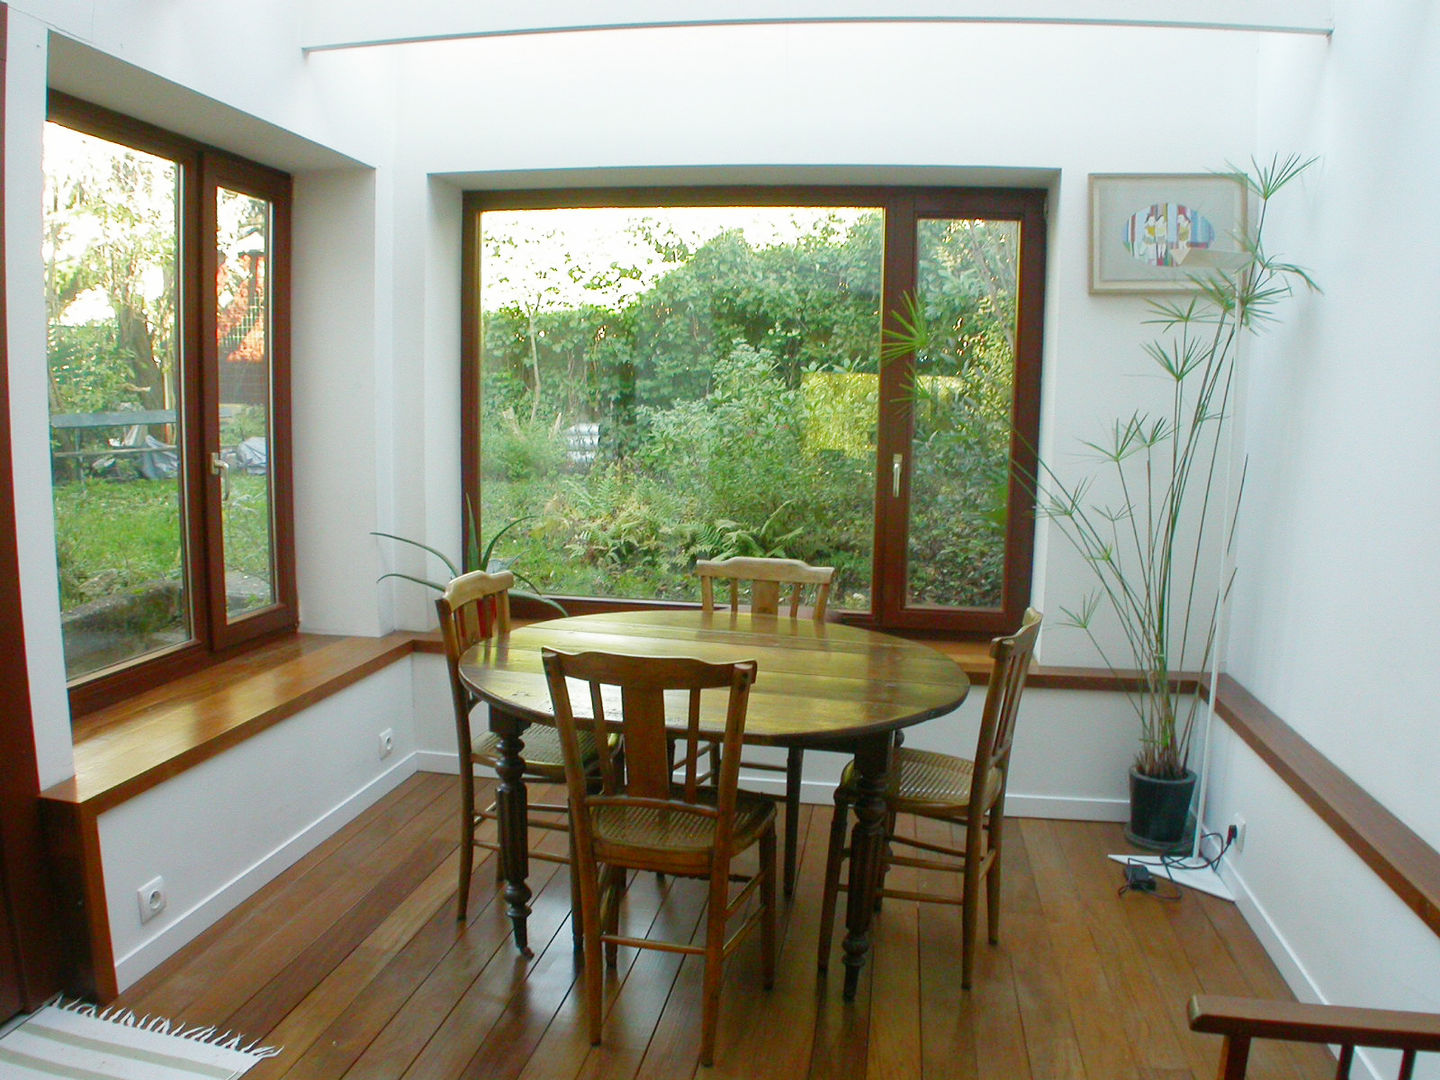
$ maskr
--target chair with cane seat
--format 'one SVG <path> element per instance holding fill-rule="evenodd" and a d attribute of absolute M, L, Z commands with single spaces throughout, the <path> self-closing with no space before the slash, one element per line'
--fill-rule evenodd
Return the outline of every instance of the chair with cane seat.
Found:
<path fill-rule="evenodd" d="M 982 880 L 986 888 L 989 941 L 998 941 L 1004 806 L 1016 715 L 1041 622 L 1040 612 L 1027 610 L 1019 631 L 991 642 L 992 664 L 975 756 L 969 760 L 945 754 L 896 746 L 892 753 L 885 797 L 890 834 L 881 867 L 881 896 L 962 905 L 962 987 L 971 986 Z M 853 764 L 846 767 L 836 791 L 822 902 L 818 965 L 823 972 L 828 965 L 837 894 L 848 887 L 840 881 L 840 865 L 847 855 L 845 831 L 849 808 L 861 797 Z M 961 898 L 884 888 L 884 873 L 893 864 L 961 874 L 963 885 Z M 961 849 L 897 836 L 892 825 L 900 812 L 965 827 L 965 842 Z M 905 846 L 940 855 L 941 859 L 894 854 L 895 846 Z"/>
<path fill-rule="evenodd" d="M 715 611 L 714 582 L 719 579 L 729 581 L 729 605 L 732 612 L 739 611 L 742 582 L 750 582 L 750 611 L 755 614 L 778 615 L 783 599 L 791 619 L 799 617 L 804 592 L 813 588 L 813 602 L 810 606 L 810 616 L 817 622 L 824 622 L 834 571 L 833 567 L 815 567 L 798 560 L 771 558 L 734 557 L 724 560 L 699 560 L 696 564 L 702 587 L 702 610 Z M 797 861 L 798 823 L 803 763 L 803 748 L 790 747 L 785 765 L 754 761 L 742 761 L 744 768 L 785 773 L 785 819 L 784 890 L 786 897 L 793 892 Z"/>
<path fill-rule="evenodd" d="M 498 820 L 494 801 L 482 810 L 475 805 L 474 767 L 495 768 L 500 760 L 500 738 L 488 729 L 474 734 L 470 718 L 478 700 L 459 676 L 460 657 L 475 644 L 508 636 L 510 629 L 509 591 L 515 579 L 509 571 L 493 574 L 476 571 L 452 579 L 436 602 L 443 637 L 454 707 L 460 768 L 461 838 L 457 918 L 465 920 L 475 847 L 499 853 L 501 844 L 481 837 L 478 831 L 485 821 Z M 537 724 L 525 730 L 524 778 L 563 785 L 565 778 L 558 734 L 553 727 Z M 530 828 L 569 832 L 567 805 L 531 802 L 528 806 Z M 568 856 L 537 849 L 530 857 L 557 862 L 569 862 Z M 588 732 L 583 739 L 583 752 L 593 768 L 596 757 Z M 501 870 L 501 859 L 496 859 L 497 877 Z"/>
<path fill-rule="evenodd" d="M 583 938 L 585 993 L 591 1043 L 599 1045 L 602 1027 L 602 948 L 611 967 L 619 944 L 704 956 L 700 1061 L 712 1065 L 723 962 L 759 921 L 765 987 L 773 984 L 775 938 L 775 811 L 772 802 L 737 790 L 739 752 L 755 662 L 713 663 L 691 658 L 560 652 L 545 647 L 542 656 L 565 763 Z M 627 937 L 620 932 L 619 909 L 627 869 L 707 879 L 708 903 L 703 946 Z M 697 778 L 703 691 L 709 691 L 711 718 L 725 717 L 721 767 L 715 786 L 702 786 Z M 758 844 L 759 867 L 731 897 L 733 857 Z M 581 735 L 590 734 L 598 751 L 601 785 L 598 793 L 588 784 Z M 600 731 L 618 726 L 626 756 L 622 768 Z M 727 941 L 728 922 L 759 891 L 760 903 Z M 585 716 L 577 720 L 567 680 L 586 684 Z M 684 782 L 675 782 L 671 743 L 684 742 Z M 667 729 L 667 696 L 673 725 Z"/>

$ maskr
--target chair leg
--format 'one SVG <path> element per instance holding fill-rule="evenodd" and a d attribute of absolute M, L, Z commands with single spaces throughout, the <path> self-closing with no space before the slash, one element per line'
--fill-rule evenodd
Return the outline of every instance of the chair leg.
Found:
<path fill-rule="evenodd" d="M 827 970 L 832 937 L 837 897 L 839 889 L 840 865 L 843 858 L 845 834 L 850 802 L 843 790 L 837 788 L 828 845 L 819 934 L 817 965 L 819 971 L 823 973 Z"/>
<path fill-rule="evenodd" d="M 764 833 L 759 839 L 759 855 L 763 877 L 760 889 L 763 908 L 761 931 L 762 969 L 763 986 L 769 991 L 774 984 L 776 923 L 775 854 L 775 836 L 773 829 Z"/>
<path fill-rule="evenodd" d="M 787 899 L 793 895 L 796 873 L 802 768 L 803 762 L 803 748 L 791 747 L 787 753 L 785 808 L 784 894 Z"/>
<path fill-rule="evenodd" d="M 468 896 L 472 873 L 474 854 L 474 835 L 475 831 L 473 766 L 471 774 L 467 776 L 463 763 L 459 778 L 460 798 L 460 825 L 458 899 L 457 920 L 464 923 L 467 916 Z"/>
<path fill-rule="evenodd" d="M 584 944 L 584 936 L 581 912 L 581 900 L 579 878 L 579 870 L 575 847 L 573 830 L 567 836 L 568 845 L 570 885 L 572 912 L 571 920 L 572 926 L 572 948 L 577 953 L 582 953 Z"/>
<path fill-rule="evenodd" d="M 700 1055 L 701 1064 L 708 1067 L 713 1065 L 718 1016 L 719 997 L 722 980 L 728 892 L 728 874 L 717 873 L 711 875 L 707 910 L 702 999 L 702 1025 Z"/>
<path fill-rule="evenodd" d="M 606 867 L 605 876 L 605 894 L 606 902 L 602 907 L 602 923 L 605 933 L 613 935 L 619 932 L 619 908 L 626 881 L 626 871 L 622 866 Z M 618 946 L 613 942 L 605 942 L 605 963 L 608 968 L 613 969 L 618 966 Z"/>
<path fill-rule="evenodd" d="M 972 983 L 979 912 L 979 888 L 978 869 L 979 859 L 967 859 L 964 874 L 964 893 L 962 899 L 962 989 L 969 989 Z"/>
<path fill-rule="evenodd" d="M 581 909 L 584 961 L 584 985 L 590 1040 L 591 1045 L 599 1045 L 601 1041 L 602 1009 L 602 970 L 599 902 L 600 883 L 596 878 L 594 866 L 575 869 L 580 876 Z"/>
<path fill-rule="evenodd" d="M 998 943 L 1001 908 L 1000 899 L 1003 856 L 1002 816 L 992 814 L 989 832 L 990 849 L 993 854 L 986 877 L 988 939 L 991 944 Z"/>

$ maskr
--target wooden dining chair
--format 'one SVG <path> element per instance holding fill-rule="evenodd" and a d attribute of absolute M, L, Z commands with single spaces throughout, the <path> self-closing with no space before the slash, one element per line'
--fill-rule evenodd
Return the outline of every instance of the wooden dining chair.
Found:
<path fill-rule="evenodd" d="M 1016 633 L 995 639 L 991 645 L 992 664 L 974 759 L 897 746 L 892 753 L 885 796 L 890 832 L 881 865 L 881 896 L 962 905 L 962 988 L 971 987 L 982 880 L 986 886 L 989 941 L 998 942 L 1004 811 L 1011 750 L 1018 707 L 1041 624 L 1041 614 L 1030 608 Z M 828 965 L 837 894 L 849 887 L 840 881 L 841 862 L 850 854 L 844 845 L 848 812 L 860 796 L 854 764 L 847 766 L 836 790 L 822 902 L 818 965 L 823 973 Z M 893 864 L 960 874 L 963 893 L 958 897 L 885 888 L 885 871 Z M 904 813 L 965 827 L 965 844 L 959 848 L 895 836 L 895 816 Z M 942 858 L 895 854 L 896 845 L 927 851 Z"/>
<path fill-rule="evenodd" d="M 614 966 L 619 944 L 704 956 L 700 1061 L 712 1065 L 723 962 L 759 921 L 764 986 L 773 985 L 775 937 L 775 812 L 772 802 L 737 790 L 739 755 L 749 693 L 757 669 L 753 661 L 714 664 L 691 658 L 560 652 L 544 647 L 542 656 L 566 768 L 582 926 L 586 1004 L 592 1045 L 601 1042 L 602 946 L 608 965 Z M 620 931 L 619 906 L 627 869 L 707 879 L 708 903 L 704 946 L 624 936 Z M 723 750 L 716 786 L 701 786 L 697 774 L 703 690 L 715 698 L 725 691 Z M 758 844 L 759 868 L 731 898 L 732 858 Z M 602 787 L 596 793 L 586 782 L 584 736 L 597 746 Z M 622 768 L 598 731 L 618 723 L 626 752 Z M 566 678 L 587 684 L 586 716 L 577 720 Z M 675 734 L 686 744 L 684 779 L 676 783 L 670 741 Z M 729 939 L 725 937 L 729 921 L 758 891 L 760 900 Z M 683 732 L 667 726 L 667 694 L 672 720 L 684 723 Z"/>
<path fill-rule="evenodd" d="M 1223 1035 L 1217 1080 L 1244 1080 L 1252 1039 L 1270 1039 L 1340 1047 L 1335 1074 L 1337 1080 L 1349 1080 L 1356 1047 L 1398 1050 L 1401 1054 L 1397 1080 L 1411 1080 L 1418 1052 L 1440 1053 L 1440 1016 L 1424 1013 L 1207 995 L 1192 997 L 1189 1007 L 1189 1025 L 1193 1031 Z"/>
<path fill-rule="evenodd" d="M 460 677 L 460 660 L 464 653 L 479 642 L 506 637 L 510 631 L 509 589 L 513 586 L 513 574 L 508 571 L 492 574 L 476 571 L 452 579 L 436 602 L 445 650 L 455 716 L 460 779 L 460 814 L 461 836 L 457 918 L 465 921 L 475 847 L 496 852 L 497 879 L 501 873 L 500 842 L 487 840 L 478 832 L 485 821 L 498 820 L 494 801 L 482 809 L 476 807 L 474 770 L 477 765 L 495 769 L 500 759 L 500 738 L 488 729 L 475 733 L 470 720 L 478 699 Z M 553 727 L 535 724 L 525 730 L 524 778 L 563 785 L 565 778 L 558 735 Z M 528 806 L 528 827 L 544 830 L 569 832 L 567 804 L 530 802 Z M 566 854 L 534 849 L 530 857 L 568 864 Z M 588 732 L 582 741 L 584 757 L 593 771 L 597 758 Z"/>
<path fill-rule="evenodd" d="M 725 560 L 698 560 L 696 566 L 701 582 L 703 611 L 715 611 L 715 582 L 720 579 L 729 583 L 729 605 L 732 612 L 739 611 L 743 582 L 749 582 L 750 600 L 749 609 L 752 613 L 778 615 L 783 600 L 790 618 L 799 618 L 805 593 L 814 589 L 808 615 L 818 623 L 824 620 L 834 573 L 834 567 L 816 567 L 799 560 L 749 557 L 733 557 Z M 785 837 L 783 886 L 786 897 L 793 893 L 796 870 L 799 814 L 803 764 L 803 748 L 791 747 L 784 765 L 758 761 L 742 761 L 744 768 L 785 773 Z"/>

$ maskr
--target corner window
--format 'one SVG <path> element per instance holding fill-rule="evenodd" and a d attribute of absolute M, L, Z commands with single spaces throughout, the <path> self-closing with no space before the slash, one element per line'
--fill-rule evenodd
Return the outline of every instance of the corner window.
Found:
<path fill-rule="evenodd" d="M 289 177 L 54 93 L 45 134 L 44 260 L 50 392 L 52 473 L 65 657 L 75 711 L 207 662 L 217 651 L 263 634 L 292 629 L 296 623 L 288 481 L 288 243 L 290 187 Z"/>
<path fill-rule="evenodd" d="M 579 612 L 625 603 L 695 602 L 694 560 L 739 555 L 781 556 L 837 567 L 832 606 L 843 618 L 891 627 L 991 633 L 1014 625 L 1028 600 L 1033 519 L 1011 462 L 1027 470 L 1037 428 L 1044 235 L 1042 192 L 870 189 L 478 193 L 468 198 L 466 249 L 465 490 L 485 544 L 504 530 L 493 552 L 523 580 Z"/>

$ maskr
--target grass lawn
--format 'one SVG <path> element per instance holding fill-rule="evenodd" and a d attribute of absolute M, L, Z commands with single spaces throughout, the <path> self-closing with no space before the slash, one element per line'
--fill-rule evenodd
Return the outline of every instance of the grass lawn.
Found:
<path fill-rule="evenodd" d="M 180 532 L 180 486 L 175 478 L 155 480 L 139 479 L 121 482 L 98 479 L 56 485 L 54 492 L 58 562 L 62 612 L 93 600 L 144 587 L 158 580 L 176 580 L 181 576 L 183 539 Z M 267 579 L 270 574 L 268 489 L 266 476 L 233 475 L 231 495 L 226 507 L 226 541 L 227 569 Z"/>

